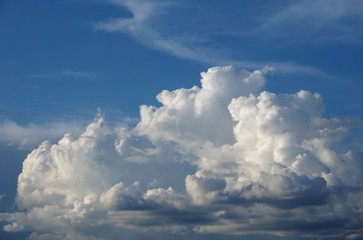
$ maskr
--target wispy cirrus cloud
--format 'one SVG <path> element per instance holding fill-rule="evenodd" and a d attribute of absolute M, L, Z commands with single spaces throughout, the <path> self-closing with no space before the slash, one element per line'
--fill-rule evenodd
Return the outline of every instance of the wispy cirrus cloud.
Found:
<path fill-rule="evenodd" d="M 327 41 L 345 41 L 349 43 L 357 42 L 362 37 L 362 32 L 359 27 L 362 20 L 362 6 L 359 1 L 354 0 L 342 1 L 297 1 L 285 3 L 277 2 L 267 2 L 265 7 L 250 7 L 245 11 L 241 9 L 233 9 L 233 4 L 220 12 L 212 11 L 205 5 L 187 1 L 182 5 L 174 2 L 164 1 L 143 1 L 114 0 L 109 2 L 119 7 L 126 8 L 133 16 L 129 18 L 115 18 L 92 24 L 95 29 L 110 32 L 120 32 L 128 34 L 133 38 L 148 47 L 163 51 L 175 56 L 213 65 L 226 65 L 231 64 L 250 69 L 262 68 L 267 65 L 274 67 L 276 71 L 317 75 L 324 78 L 332 78 L 323 70 L 316 67 L 298 63 L 292 59 L 284 62 L 272 60 L 266 61 L 263 55 L 257 60 L 253 60 L 244 54 L 243 42 L 255 41 L 259 39 L 262 48 L 276 45 L 276 41 L 272 44 L 269 40 L 278 40 L 278 45 L 286 44 L 286 49 L 283 48 L 279 51 L 289 51 L 289 47 L 299 44 L 303 41 L 313 43 L 323 43 Z M 183 21 L 177 18 L 179 11 L 189 11 L 188 18 Z M 237 40 L 242 44 L 228 44 L 232 39 Z M 208 15 L 207 20 L 200 16 Z"/>
<path fill-rule="evenodd" d="M 27 77 L 38 78 L 56 78 L 63 77 L 82 78 L 94 78 L 96 75 L 93 73 L 85 71 L 79 71 L 68 69 L 63 69 L 63 70 L 47 73 L 34 73 L 26 74 Z"/>
<path fill-rule="evenodd" d="M 138 0 L 134 1 L 122 0 L 114 0 L 110 2 L 118 6 L 126 8 L 131 12 L 132 16 L 131 18 L 119 18 L 111 19 L 93 24 L 94 29 L 112 32 L 123 32 L 129 34 L 138 41 L 144 44 L 145 46 L 157 49 L 179 57 L 206 63 L 219 64 L 223 59 L 218 60 L 213 51 L 209 51 L 207 48 L 199 47 L 197 43 L 193 41 L 193 38 L 183 38 L 179 36 L 174 36 L 167 32 L 161 32 L 162 25 L 167 24 L 163 21 L 159 21 L 162 18 L 166 18 L 167 16 L 176 4 L 169 1 L 150 1 Z"/>
<path fill-rule="evenodd" d="M 360 44 L 363 37 L 363 31 L 361 27 L 363 23 L 363 6 L 361 1 L 357 0 L 349 0 L 345 1 L 333 0 L 328 1 L 320 0 L 313 1 L 309 0 L 305 1 L 299 1 L 289 2 L 284 6 L 277 8 L 275 12 L 270 13 L 263 17 L 261 23 L 250 34 L 268 38 L 276 38 L 287 42 L 291 41 L 300 43 L 301 41 L 318 43 L 327 41 L 330 42 L 340 42 L 350 44 Z M 289 38 L 285 38 L 288 34 Z"/>
<path fill-rule="evenodd" d="M 65 70 L 62 70 L 58 72 L 57 73 L 57 74 L 64 75 L 72 76 L 77 77 L 94 77 L 95 75 L 93 73 L 89 72 L 82 71 L 78 71 L 67 69 L 63 69 Z"/>

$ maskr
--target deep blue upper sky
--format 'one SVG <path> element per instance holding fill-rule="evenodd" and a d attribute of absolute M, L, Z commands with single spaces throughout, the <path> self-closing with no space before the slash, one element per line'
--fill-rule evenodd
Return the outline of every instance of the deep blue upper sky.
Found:
<path fill-rule="evenodd" d="M 93 30 L 92 23 L 112 17 L 121 17 L 131 15 L 123 9 L 111 5 L 80 1 L 60 1 L 53 3 L 46 1 L 4 1 L 1 7 L 1 61 L 1 114 L 3 119 L 10 119 L 23 123 L 42 121 L 51 117 L 60 117 L 64 114 L 77 115 L 84 113 L 93 115 L 97 108 L 117 110 L 125 112 L 130 115 L 137 116 L 139 104 L 154 101 L 155 95 L 164 88 L 173 88 L 185 85 L 189 86 L 198 83 L 200 70 L 205 69 L 198 63 L 182 60 L 164 53 L 146 48 L 126 35 L 118 34 L 111 34 Z"/>
<path fill-rule="evenodd" d="M 361 8 L 341 5 L 338 13 L 327 3 L 314 4 L 321 8 L 310 12 L 308 1 L 300 3 L 299 17 L 290 1 L 252 1 L 230 1 L 222 3 L 218 1 L 185 1 L 171 4 L 147 19 L 134 34 L 128 29 L 110 34 L 94 26 L 101 22 L 117 18 L 133 18 L 130 10 L 100 1 L 2 1 L 0 8 L 0 79 L 0 96 L 1 118 L 24 124 L 32 122 L 54 121 L 65 116 L 74 117 L 81 114 L 93 114 L 99 106 L 105 111 L 120 111 L 127 115 L 138 116 L 138 105 L 153 103 L 155 95 L 163 89 L 175 89 L 199 84 L 199 73 L 214 65 L 236 64 L 243 68 L 254 69 L 269 65 L 278 67 L 268 83 L 268 90 L 283 92 L 294 92 L 299 89 L 307 89 L 321 93 L 326 100 L 328 113 L 337 114 L 359 115 L 361 111 L 362 69 L 361 65 L 363 53 L 361 24 L 362 20 Z M 156 41 L 164 41 L 170 45 L 169 49 Z"/>

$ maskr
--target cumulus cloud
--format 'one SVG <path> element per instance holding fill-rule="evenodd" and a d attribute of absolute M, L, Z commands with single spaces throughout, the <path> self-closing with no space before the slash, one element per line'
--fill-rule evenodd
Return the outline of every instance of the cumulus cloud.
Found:
<path fill-rule="evenodd" d="M 203 144 L 209 142 L 215 145 L 222 145 L 226 143 L 233 143 L 233 121 L 230 116 L 227 106 L 232 98 L 256 92 L 264 85 L 264 79 L 263 74 L 270 69 L 257 70 L 251 73 L 243 70 L 239 71 L 229 66 L 223 67 L 212 68 L 202 74 L 201 87 L 195 86 L 189 89 L 178 89 L 174 91 L 170 91 L 164 90 L 157 96 L 157 100 L 163 105 L 159 108 L 143 105 L 140 109 L 141 120 L 136 129 L 140 134 L 146 135 L 153 140 L 164 139 L 177 142 L 183 142 L 184 147 L 189 144 L 192 148 Z"/>
<path fill-rule="evenodd" d="M 157 97 L 160 107 L 141 105 L 139 122 L 133 129 L 123 125 L 109 126 L 100 112 L 79 137 L 68 133 L 55 144 L 45 141 L 24 160 L 22 172 L 18 179 L 17 200 L 18 212 L 0 214 L 1 220 L 7 222 L 3 227 L 3 231 L 31 231 L 30 239 L 118 239 L 122 237 L 134 239 L 151 239 L 162 236 L 166 239 L 192 239 L 211 238 L 229 234 L 230 238 L 260 234 L 280 236 L 303 236 L 320 238 L 343 237 L 354 239 L 362 236 L 363 158 L 362 149 L 349 144 L 350 128 L 349 122 L 324 116 L 325 107 L 321 95 L 304 90 L 290 94 L 275 94 L 264 90 L 265 76 L 269 68 L 249 72 L 228 66 L 212 68 L 201 74 L 201 85 L 172 91 L 162 91 Z"/>

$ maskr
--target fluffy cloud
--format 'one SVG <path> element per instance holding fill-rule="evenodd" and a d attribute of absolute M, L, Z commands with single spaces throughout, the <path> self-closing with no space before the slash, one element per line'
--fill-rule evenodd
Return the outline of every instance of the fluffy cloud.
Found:
<path fill-rule="evenodd" d="M 159 139 L 172 141 L 182 143 L 183 146 L 190 145 L 190 148 L 198 147 L 208 142 L 219 146 L 228 143 L 234 143 L 233 130 L 234 123 L 231 118 L 227 107 L 232 98 L 257 92 L 264 84 L 264 79 L 263 74 L 270 69 L 258 70 L 252 73 L 243 70 L 239 71 L 229 66 L 212 68 L 202 74 L 201 87 L 195 86 L 189 89 L 178 89 L 172 92 L 165 90 L 158 95 L 157 99 L 163 106 L 159 108 L 151 106 L 141 106 L 140 112 L 141 120 L 136 129 L 140 134 L 145 135 L 154 141 Z"/>
<path fill-rule="evenodd" d="M 211 238 L 229 234 L 231 238 L 259 234 L 282 236 L 303 236 L 320 238 L 343 237 L 352 239 L 362 237 L 363 155 L 361 148 L 349 144 L 350 124 L 346 121 L 324 117 L 324 104 L 320 95 L 306 91 L 300 91 L 294 94 L 275 94 L 263 90 L 267 69 L 250 72 L 229 67 L 214 67 L 201 74 L 201 86 L 171 91 L 162 91 L 157 97 L 161 107 L 140 106 L 140 121 L 135 128 L 107 125 L 100 113 L 78 138 L 67 133 L 56 145 L 45 141 L 25 159 L 18 183 L 17 202 L 18 212 L 1 214 L 1 219 L 7 222 L 3 227 L 3 231 L 31 231 L 30 239 L 118 239 L 122 237 L 134 239 L 153 239 L 162 234 L 165 239 L 190 239 Z"/>

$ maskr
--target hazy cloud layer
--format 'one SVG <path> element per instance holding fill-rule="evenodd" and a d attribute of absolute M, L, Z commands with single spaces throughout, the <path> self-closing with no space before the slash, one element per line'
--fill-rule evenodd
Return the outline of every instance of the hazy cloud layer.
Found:
<path fill-rule="evenodd" d="M 2 229 L 8 232 L 31 231 L 30 239 L 154 239 L 162 235 L 164 239 L 209 239 L 227 234 L 232 238 L 256 235 L 301 236 L 331 239 L 335 237 L 357 239 L 362 237 L 363 198 L 363 154 L 361 149 L 353 146 L 349 121 L 324 117 L 324 106 L 321 95 L 304 90 L 291 94 L 275 94 L 263 90 L 265 75 L 269 68 L 249 72 L 228 66 L 211 68 L 202 74 L 201 86 L 171 91 L 164 90 L 157 96 L 160 106 L 140 106 L 140 121 L 134 129 L 123 125 L 109 127 L 100 112 L 79 137 L 67 134 L 56 144 L 45 141 L 26 158 L 18 181 L 17 204 L 19 211 L 12 213 L 4 213 L 0 215 L 5 224 Z"/>
<path fill-rule="evenodd" d="M 21 125 L 15 122 L 11 121 L 4 121 L 0 123 L 0 142 L 7 144 L 12 145 L 23 147 L 35 147 L 39 145 L 45 139 L 52 140 L 56 140 L 63 136 L 66 132 L 71 132 L 77 136 L 82 133 L 83 125 L 78 122 L 56 122 L 41 124 L 35 124 Z"/>

